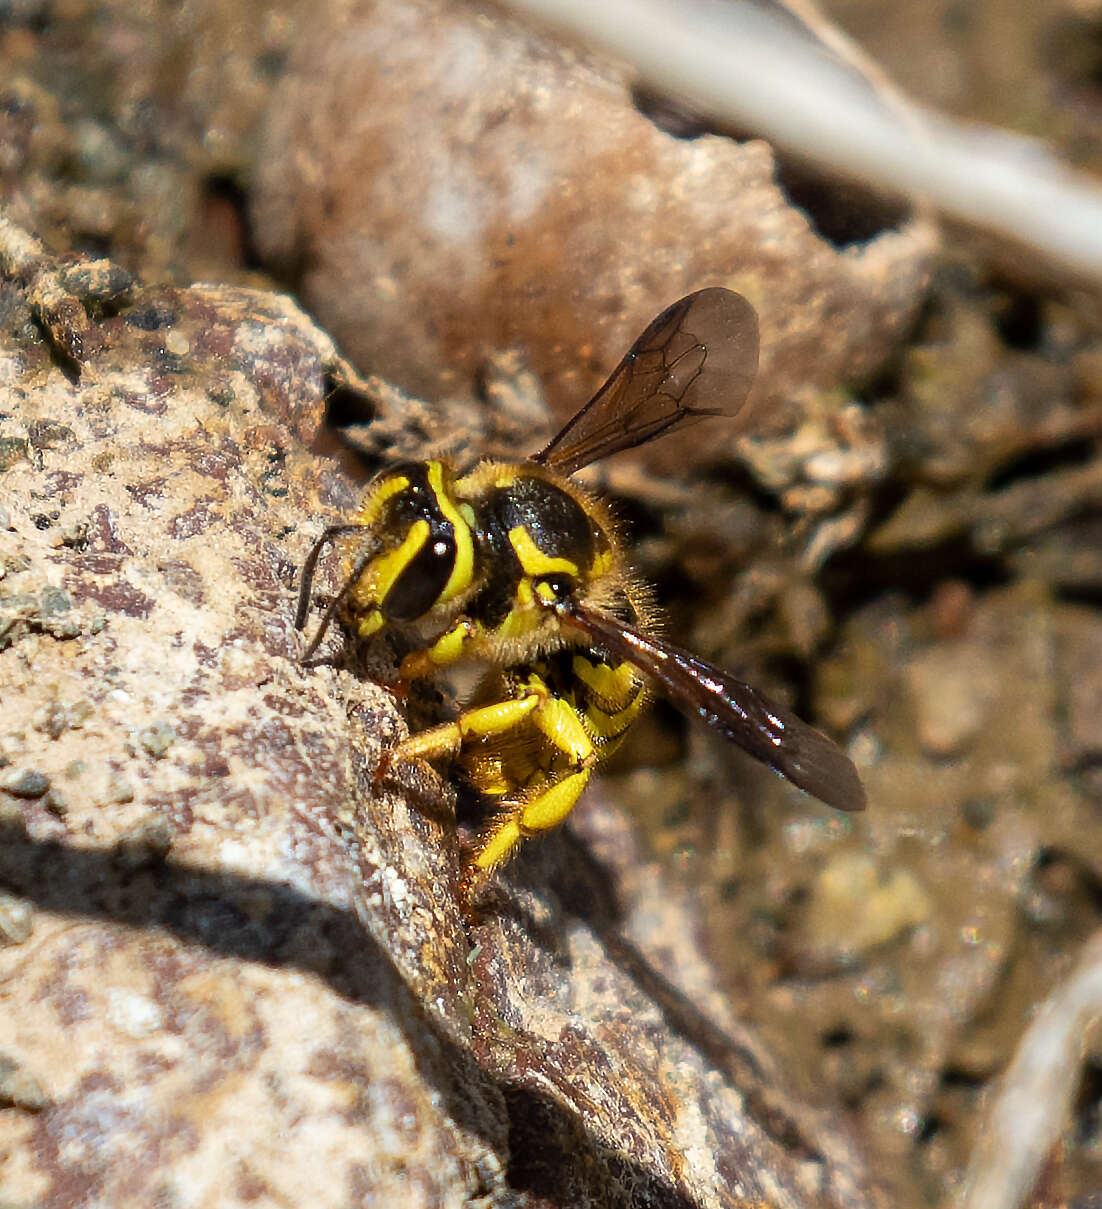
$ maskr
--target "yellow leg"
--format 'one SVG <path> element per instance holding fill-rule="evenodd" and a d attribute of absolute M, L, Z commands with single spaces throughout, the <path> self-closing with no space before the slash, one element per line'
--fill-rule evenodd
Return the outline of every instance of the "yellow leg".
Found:
<path fill-rule="evenodd" d="M 468 888 L 475 893 L 478 881 L 483 881 L 512 854 L 523 838 L 549 830 L 561 824 L 573 809 L 587 784 L 597 757 L 592 742 L 575 710 L 559 698 L 547 697 L 533 713 L 533 723 L 559 751 L 570 759 L 573 769 L 532 796 L 505 804 L 471 859 L 474 872 Z"/>
<path fill-rule="evenodd" d="M 598 756 L 575 708 L 550 693 L 540 676 L 530 676 L 523 696 L 465 711 L 455 720 L 408 737 L 394 748 L 391 759 L 410 760 L 455 757 L 468 739 L 504 735 L 530 721 L 554 750 L 570 762 L 565 772 L 550 773 L 539 790 L 514 802 L 503 802 L 501 811 L 480 843 L 469 864 L 466 885 L 468 900 L 474 897 L 481 885 L 513 852 L 523 838 L 552 829 L 562 823 L 575 806 L 590 777 Z"/>
<path fill-rule="evenodd" d="M 456 756 L 464 741 L 470 738 L 504 733 L 516 727 L 534 712 L 542 701 L 540 695 L 533 693 L 526 696 L 466 711 L 453 721 L 410 736 L 395 747 L 392 754 L 392 760 L 434 759 L 446 756 Z"/>
<path fill-rule="evenodd" d="M 496 820 L 482 841 L 471 862 L 479 870 L 489 874 L 510 856 L 522 839 L 556 827 L 564 821 L 576 804 L 591 775 L 591 767 L 587 767 L 569 774 L 529 800 L 509 804 Z"/>
<path fill-rule="evenodd" d="M 399 683 L 407 683 L 432 675 L 441 668 L 461 660 L 467 652 L 470 645 L 478 636 L 478 629 L 470 620 L 461 619 L 433 643 L 430 647 L 409 653 L 404 659 L 399 669 Z"/>

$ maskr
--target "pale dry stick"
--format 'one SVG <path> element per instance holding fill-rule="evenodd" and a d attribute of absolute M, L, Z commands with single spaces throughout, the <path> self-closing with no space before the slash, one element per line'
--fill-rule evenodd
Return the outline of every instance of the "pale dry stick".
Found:
<path fill-rule="evenodd" d="M 962 1209 L 1019 1209 L 1027 1203 L 1046 1159 L 1067 1124 L 1078 1081 L 1078 1073 L 1089 1038 L 1102 1016 L 1102 930 L 1088 940 L 1072 973 L 1044 1002 L 1020 1041 L 1011 1064 L 1004 1073 L 986 1111 L 980 1139 L 972 1156 L 958 1207 Z"/>
<path fill-rule="evenodd" d="M 996 129 L 965 125 L 912 104 L 915 121 L 900 120 L 900 94 L 889 105 L 823 46 L 793 32 L 766 10 L 746 3 L 706 4 L 693 0 L 507 0 L 515 10 L 629 66 L 639 84 L 684 102 L 721 124 L 754 131 L 784 149 L 864 181 L 882 192 L 930 203 L 945 214 L 1028 246 L 1047 260 L 1081 276 L 1102 281 L 1102 187 L 1090 177 L 1070 171 L 1040 143 Z"/>
<path fill-rule="evenodd" d="M 839 26 L 826 17 L 810 0 L 777 0 L 795 16 L 822 45 L 866 80 L 886 105 L 893 109 L 902 123 L 909 126 L 915 137 L 925 138 L 925 130 L 920 114 L 914 105 L 881 65 Z"/>

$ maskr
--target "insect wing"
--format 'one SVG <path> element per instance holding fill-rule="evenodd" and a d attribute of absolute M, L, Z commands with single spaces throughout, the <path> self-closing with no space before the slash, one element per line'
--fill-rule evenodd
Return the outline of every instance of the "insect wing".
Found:
<path fill-rule="evenodd" d="M 734 416 L 744 404 L 756 374 L 759 347 L 757 314 L 742 295 L 714 286 L 686 296 L 659 314 L 639 337 L 603 387 L 533 460 L 567 475 L 600 458 L 649 442 L 658 436 L 710 416 Z"/>
<path fill-rule="evenodd" d="M 852 761 L 828 738 L 756 690 L 696 656 L 651 635 L 644 635 L 613 617 L 574 606 L 565 613 L 570 622 L 613 655 L 626 660 L 655 681 L 669 698 L 686 713 L 699 718 L 773 771 L 826 804 L 845 811 L 863 810 L 866 804 L 865 792 Z"/>

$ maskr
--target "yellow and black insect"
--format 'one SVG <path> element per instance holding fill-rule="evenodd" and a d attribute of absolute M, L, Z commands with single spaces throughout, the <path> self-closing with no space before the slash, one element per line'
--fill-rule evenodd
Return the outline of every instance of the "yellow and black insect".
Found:
<path fill-rule="evenodd" d="M 309 660 L 334 616 L 361 638 L 399 627 L 415 646 L 399 667 L 400 682 L 408 683 L 459 661 L 485 660 L 492 668 L 471 705 L 454 720 L 410 736 L 391 753 L 392 760 L 454 758 L 466 779 L 499 805 L 470 859 L 468 889 L 472 894 L 524 838 L 556 827 L 570 814 L 596 766 L 610 755 L 641 710 L 652 686 L 804 791 L 843 811 L 864 808 L 864 792 L 853 764 L 830 740 L 748 685 L 654 634 L 655 609 L 625 557 L 623 542 L 606 507 L 569 477 L 584 465 L 710 416 L 733 416 L 744 404 L 758 367 L 758 326 L 755 311 L 741 295 L 716 287 L 690 294 L 655 317 L 595 397 L 533 458 L 520 462 L 483 461 L 464 474 L 444 461 L 407 462 L 382 472 L 368 488 L 354 522 L 325 530 L 304 565 L 296 626 L 304 627 L 318 556 L 331 540 L 345 545 L 345 576 L 305 655 Z"/>

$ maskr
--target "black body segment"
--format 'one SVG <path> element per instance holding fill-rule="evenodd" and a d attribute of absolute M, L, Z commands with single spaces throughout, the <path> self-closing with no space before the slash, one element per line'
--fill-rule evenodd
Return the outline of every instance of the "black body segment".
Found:
<path fill-rule="evenodd" d="M 488 630 L 496 629 L 509 614 L 515 602 L 517 587 L 524 575 L 514 548 L 509 542 L 508 530 L 495 509 L 482 509 L 478 519 L 475 534 L 479 566 L 482 572 L 482 582 L 468 609 L 470 616 Z"/>
<path fill-rule="evenodd" d="M 574 564 L 576 571 L 589 566 L 594 558 L 595 536 L 593 523 L 573 497 L 542 476 L 520 475 L 511 484 L 498 490 L 489 504 L 493 516 L 507 534 L 519 527 L 525 530 L 542 553 L 550 558 L 564 559 Z"/>

